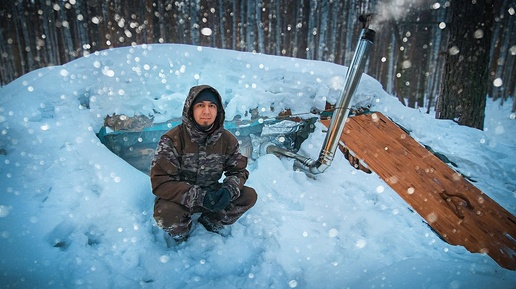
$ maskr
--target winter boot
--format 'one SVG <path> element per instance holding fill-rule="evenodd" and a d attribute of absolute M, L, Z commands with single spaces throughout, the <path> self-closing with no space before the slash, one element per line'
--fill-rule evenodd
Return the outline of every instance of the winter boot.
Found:
<path fill-rule="evenodd" d="M 229 231 L 225 229 L 225 226 L 219 222 L 215 222 L 209 219 L 207 215 L 202 213 L 198 220 L 198 222 L 202 224 L 205 228 L 208 231 L 212 232 L 225 236 L 229 235 Z"/>
<path fill-rule="evenodd" d="M 173 235 L 172 237 L 175 242 L 175 244 L 180 244 L 187 241 L 187 240 L 189 236 L 190 235 L 187 234 L 183 235 Z"/>
<path fill-rule="evenodd" d="M 182 235 L 175 235 L 168 232 L 167 231 L 165 238 L 166 243 L 168 248 L 172 248 L 187 241 L 187 240 L 189 236 L 188 234 Z"/>

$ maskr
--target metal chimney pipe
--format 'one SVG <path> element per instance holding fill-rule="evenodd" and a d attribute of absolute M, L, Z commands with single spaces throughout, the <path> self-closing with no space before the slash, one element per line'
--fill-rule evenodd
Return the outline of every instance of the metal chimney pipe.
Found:
<path fill-rule="evenodd" d="M 349 113 L 349 105 L 359 83 L 365 67 L 372 45 L 374 41 L 375 31 L 364 27 L 361 32 L 360 38 L 351 63 L 346 74 L 345 79 L 344 87 L 340 98 L 333 113 L 329 129 L 322 147 L 318 160 L 309 167 L 309 171 L 314 174 L 323 172 L 331 165 L 344 127 Z"/>
<path fill-rule="evenodd" d="M 374 41 L 375 31 L 367 28 L 365 24 L 360 35 L 359 41 L 355 51 L 354 56 L 348 69 L 345 78 L 344 87 L 340 98 L 333 113 L 329 129 L 322 147 L 318 160 L 314 160 L 275 146 L 269 143 L 266 148 L 267 153 L 273 153 L 296 159 L 294 166 L 314 174 L 322 173 L 331 165 L 344 127 L 349 113 L 349 106 L 351 99 L 355 92 L 364 70 L 372 45 Z"/>

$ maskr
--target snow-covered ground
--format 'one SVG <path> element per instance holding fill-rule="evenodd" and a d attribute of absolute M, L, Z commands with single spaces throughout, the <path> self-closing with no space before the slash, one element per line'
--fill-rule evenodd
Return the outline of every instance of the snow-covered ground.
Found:
<path fill-rule="evenodd" d="M 297 114 L 309 112 L 312 107 L 323 108 L 326 100 L 336 101 L 346 68 L 329 63 L 180 45 L 145 45 L 104 51 L 60 66 L 36 70 L 0 89 L 0 288 L 501 288 L 516 288 L 516 272 L 501 268 L 488 256 L 469 252 L 461 246 L 452 246 L 441 240 L 378 175 L 355 171 L 339 153 L 331 167 L 314 179 L 292 169 L 294 161 L 267 154 L 251 161 L 249 185 L 255 188 L 259 196 L 257 204 L 234 225 L 228 238 L 214 234 L 195 224 L 188 242 L 172 248 L 167 247 L 162 231 L 155 226 L 152 216 L 153 200 L 148 177 L 110 152 L 96 137 L 106 115 L 116 113 L 153 115 L 157 122 L 180 116 L 187 90 L 195 84 L 210 84 L 220 91 L 226 104 L 227 120 L 241 114 L 246 119 L 248 109 L 257 108 L 262 116 L 274 116 L 285 107 Z M 357 105 L 372 104 L 372 110 L 380 111 L 411 131 L 411 136 L 457 163 L 460 172 L 476 181 L 475 185 L 512 213 L 516 212 L 516 120 L 508 105 L 487 102 L 485 131 L 460 126 L 403 106 L 393 97 L 387 94 L 376 80 L 364 74 L 353 103 Z M 318 124 L 314 133 L 303 143 L 300 153 L 317 159 L 324 137 L 322 125 Z"/>

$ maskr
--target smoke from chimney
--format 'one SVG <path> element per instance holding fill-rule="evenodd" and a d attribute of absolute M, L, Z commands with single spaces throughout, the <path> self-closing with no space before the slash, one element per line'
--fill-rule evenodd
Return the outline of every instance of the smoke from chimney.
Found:
<path fill-rule="evenodd" d="M 374 30 L 378 32 L 378 31 L 382 30 L 382 25 L 386 22 L 394 20 L 395 21 L 399 20 L 411 10 L 426 3 L 431 7 L 431 0 L 388 0 L 378 3 L 373 9 L 373 15 L 370 21 L 369 28 Z"/>

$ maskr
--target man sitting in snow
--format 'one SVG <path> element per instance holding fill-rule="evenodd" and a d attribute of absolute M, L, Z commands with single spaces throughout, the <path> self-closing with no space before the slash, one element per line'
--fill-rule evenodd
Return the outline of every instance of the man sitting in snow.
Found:
<path fill-rule="evenodd" d="M 152 191 L 157 197 L 154 208 L 154 217 L 158 225 L 171 235 L 177 244 L 187 240 L 192 224 L 192 214 L 201 213 L 198 221 L 209 231 L 220 233 L 224 226 L 232 224 L 256 203 L 257 195 L 253 188 L 244 185 L 250 173 L 246 170 L 247 158 L 240 153 L 238 142 L 234 135 L 224 128 L 225 111 L 222 106 L 222 100 L 220 95 L 213 87 L 206 85 L 199 85 L 191 88 L 185 102 L 182 114 L 182 123 L 170 130 L 162 136 L 157 147 L 151 167 L 151 174 Z M 224 173 L 225 177 L 222 183 L 218 183 Z"/>

